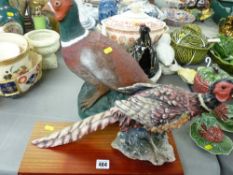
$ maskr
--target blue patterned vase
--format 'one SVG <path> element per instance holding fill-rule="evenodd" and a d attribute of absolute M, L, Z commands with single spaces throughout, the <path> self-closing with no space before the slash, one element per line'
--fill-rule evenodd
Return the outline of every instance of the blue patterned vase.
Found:
<path fill-rule="evenodd" d="M 117 14 L 117 0 L 100 0 L 99 5 L 99 22 L 100 22 L 104 19 Z"/>

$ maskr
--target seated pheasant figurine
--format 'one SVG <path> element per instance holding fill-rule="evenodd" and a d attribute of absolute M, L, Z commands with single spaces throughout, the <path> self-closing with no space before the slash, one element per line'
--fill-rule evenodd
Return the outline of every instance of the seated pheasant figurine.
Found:
<path fill-rule="evenodd" d="M 152 154 L 156 153 L 155 158 L 152 162 L 156 165 L 160 165 L 167 161 L 174 161 L 174 157 L 170 156 L 173 151 L 168 151 L 168 153 L 164 153 L 165 150 L 171 150 L 170 146 L 165 148 L 158 149 L 161 144 L 157 142 L 152 143 L 150 148 L 142 146 L 139 150 L 137 146 L 133 151 L 132 149 L 133 155 L 129 155 L 129 150 L 135 147 L 135 143 L 140 147 L 141 144 L 145 143 L 145 140 L 152 141 L 149 135 L 163 133 L 174 128 L 178 128 L 188 121 L 189 119 L 198 115 L 206 111 L 211 111 L 217 106 L 221 105 L 222 103 L 232 99 L 233 91 L 233 80 L 221 80 L 216 82 L 210 87 L 208 92 L 204 94 L 185 91 L 186 90 L 168 85 L 142 83 L 138 83 L 131 86 L 118 89 L 126 93 L 134 93 L 125 100 L 119 100 L 115 101 L 115 105 L 108 110 L 98 114 L 89 117 L 81 121 L 75 123 L 71 126 L 67 127 L 60 131 L 55 132 L 48 136 L 34 140 L 32 143 L 41 148 L 55 147 L 56 146 L 65 144 L 79 140 L 84 136 L 99 129 L 103 129 L 110 124 L 117 122 L 123 127 L 127 126 L 129 128 L 117 134 L 120 141 L 114 141 L 113 147 L 116 147 L 127 156 L 135 159 L 134 155 L 142 149 L 142 154 L 150 153 L 150 158 Z M 139 129 L 136 134 L 131 130 L 138 127 Z M 135 138 L 140 136 L 143 142 L 138 142 L 139 138 Z M 146 149 L 154 149 L 154 153 L 152 153 Z M 158 137 L 157 141 L 161 139 L 162 134 Z M 128 137 L 121 133 L 128 133 Z M 167 141 L 164 141 L 165 145 L 169 145 Z M 140 156 L 138 159 L 143 160 Z"/>
<path fill-rule="evenodd" d="M 62 55 L 66 64 L 72 72 L 79 76 L 85 81 L 96 86 L 96 91 L 91 97 L 82 102 L 82 106 L 87 108 L 93 105 L 95 101 L 105 94 L 111 89 L 115 90 L 120 87 L 125 87 L 137 83 L 145 83 L 150 81 L 138 64 L 126 50 L 113 41 L 112 41 L 98 32 L 85 30 L 81 25 L 79 20 L 77 4 L 72 0 L 50 0 L 43 10 L 51 11 L 60 24 L 60 30 L 62 50 Z"/>

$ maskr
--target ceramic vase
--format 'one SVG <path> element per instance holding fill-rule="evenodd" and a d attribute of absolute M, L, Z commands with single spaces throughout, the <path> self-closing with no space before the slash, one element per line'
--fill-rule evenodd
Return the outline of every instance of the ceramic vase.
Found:
<path fill-rule="evenodd" d="M 104 19 L 109 18 L 107 17 L 113 16 L 117 14 L 117 4 L 116 0 L 101 0 L 99 3 L 99 22 L 100 22 Z"/>
<path fill-rule="evenodd" d="M 57 68 L 58 64 L 57 63 L 57 58 L 55 54 L 55 52 L 59 49 L 60 45 L 60 40 L 59 42 L 60 37 L 58 33 L 52 30 L 44 29 L 40 29 L 38 30 L 34 30 L 25 34 L 25 36 L 29 43 L 31 50 L 32 50 L 42 55 L 42 68 L 45 69 L 52 69 Z"/>
<path fill-rule="evenodd" d="M 27 0 L 9 0 L 10 5 L 15 8 L 18 9 L 18 10 L 22 16 L 24 16 L 26 11 L 27 5 Z"/>
<path fill-rule="evenodd" d="M 29 13 L 31 16 L 36 15 L 38 8 L 41 9 L 42 9 L 42 8 L 47 2 L 47 0 L 30 0 L 28 1 L 29 9 Z"/>
<path fill-rule="evenodd" d="M 0 17 L 1 15 L 0 22 L 0 26 L 1 30 L 0 31 L 7 32 L 22 34 L 23 34 L 23 19 L 18 10 L 10 5 L 9 0 L 0 0 L 0 7 L 3 7 L 1 8 L 0 9 Z"/>

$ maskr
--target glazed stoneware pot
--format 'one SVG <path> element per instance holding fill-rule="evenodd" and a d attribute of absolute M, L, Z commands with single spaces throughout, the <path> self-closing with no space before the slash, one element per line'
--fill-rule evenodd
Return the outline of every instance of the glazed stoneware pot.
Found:
<path fill-rule="evenodd" d="M 40 55 L 33 53 L 29 52 L 29 48 L 27 40 L 22 36 L 18 34 L 8 33 L 2 33 L 0 36 L 0 96 L 5 96 L 9 97 L 16 96 L 29 90 L 31 86 L 35 84 L 41 77 L 42 73 L 41 68 L 41 63 L 42 59 Z"/>
<path fill-rule="evenodd" d="M 111 39 L 117 42 L 117 43 L 126 47 L 130 47 L 134 45 L 135 44 L 137 39 L 140 37 L 139 30 L 140 25 L 144 24 L 150 28 L 151 30 L 150 35 L 152 42 L 152 44 L 156 42 L 160 37 L 167 29 L 167 27 L 165 23 L 155 18 L 153 18 L 143 13 L 135 13 L 131 11 L 127 11 L 127 12 L 111 17 L 102 21 L 102 33 L 106 35 Z"/>
<path fill-rule="evenodd" d="M 59 49 L 60 45 L 60 40 L 59 42 L 60 36 L 56 31 L 45 29 L 40 29 L 38 30 L 34 30 L 25 34 L 25 36 L 29 43 L 31 49 L 38 53 L 42 55 L 43 59 L 42 64 L 43 62 L 43 69 L 50 69 L 57 68 L 57 58 L 55 54 L 55 52 Z"/>

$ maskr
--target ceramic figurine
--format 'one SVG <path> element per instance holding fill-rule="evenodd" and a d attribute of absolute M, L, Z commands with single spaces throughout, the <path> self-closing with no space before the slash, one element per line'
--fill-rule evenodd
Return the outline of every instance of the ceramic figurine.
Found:
<path fill-rule="evenodd" d="M 39 25 L 38 27 L 36 26 L 37 29 L 51 29 L 57 31 L 55 32 L 59 32 L 59 29 L 57 21 L 54 18 L 50 13 L 42 12 L 41 10 L 44 5 L 49 1 L 47 0 L 32 0 L 28 1 L 28 9 L 30 16 L 31 16 L 38 19 L 34 19 L 36 23 L 39 19 Z M 43 22 L 40 22 L 41 21 Z"/>
<path fill-rule="evenodd" d="M 95 28 L 96 24 L 96 19 L 98 22 L 98 8 L 93 7 L 92 4 L 87 3 L 83 4 L 79 2 L 77 2 L 79 10 L 79 14 L 80 22 L 84 28 L 90 30 Z"/>
<path fill-rule="evenodd" d="M 175 52 L 173 48 L 170 44 L 171 43 L 171 39 L 170 34 L 166 33 L 164 33 L 159 40 L 155 48 L 157 57 L 158 58 L 160 62 L 160 66 L 162 70 L 163 74 L 167 75 L 168 74 L 172 74 L 176 72 L 177 70 L 181 68 L 177 63 L 175 60 Z"/>
<path fill-rule="evenodd" d="M 60 23 L 60 30 L 62 50 L 62 55 L 69 69 L 84 80 L 96 86 L 96 92 L 93 94 L 82 103 L 84 108 L 87 108 L 91 106 L 102 96 L 107 93 L 111 89 L 116 89 L 119 87 L 131 85 L 138 82 L 148 82 L 150 81 L 145 74 L 136 61 L 126 50 L 118 45 L 118 44 L 99 33 L 95 31 L 89 31 L 84 29 L 79 21 L 77 4 L 70 0 L 49 0 L 51 5 L 43 8 L 50 10 L 55 13 L 55 17 Z"/>
<path fill-rule="evenodd" d="M 185 8 L 184 7 L 194 8 L 198 7 L 202 7 L 207 3 L 205 2 L 209 0 L 184 0 L 183 3 L 184 1 L 184 5 L 181 7 Z"/>
<path fill-rule="evenodd" d="M 36 9 L 41 8 L 46 4 L 48 0 L 30 0 L 28 3 L 29 9 L 29 13 L 31 16 L 36 15 L 36 13 L 39 11 Z"/>
<path fill-rule="evenodd" d="M 98 7 L 99 13 L 99 22 L 101 23 L 102 20 L 115 15 L 117 14 L 117 0 L 100 0 L 99 5 L 99 9 Z"/>
<path fill-rule="evenodd" d="M 11 7 L 9 3 L 9 0 L 0 0 L 0 31 L 15 33 L 22 34 L 24 33 L 23 28 L 23 19 L 19 12 L 16 8 Z"/>
<path fill-rule="evenodd" d="M 154 0 L 154 4 L 161 8 L 180 8 L 185 6 L 185 1 L 183 0 Z"/>
<path fill-rule="evenodd" d="M 196 2 L 195 6 L 200 9 L 205 9 L 209 8 L 210 4 L 210 0 L 196 0 Z"/>
<path fill-rule="evenodd" d="M 183 81 L 189 84 L 194 84 L 194 79 L 197 73 L 197 71 L 193 69 L 187 68 L 179 68 L 177 72 L 178 76 L 180 76 Z"/>
<path fill-rule="evenodd" d="M 172 149 L 169 145 L 163 132 L 174 128 L 178 128 L 188 121 L 188 120 L 205 111 L 209 111 L 213 109 L 222 102 L 224 102 L 232 99 L 233 91 L 233 80 L 221 80 L 211 85 L 211 91 L 204 94 L 193 93 L 180 88 L 168 85 L 140 83 L 127 87 L 118 89 L 123 92 L 132 94 L 127 100 L 117 100 L 112 108 L 106 111 L 87 118 L 72 125 L 60 131 L 53 133 L 49 136 L 37 139 L 31 142 L 41 148 L 55 147 L 56 146 L 66 144 L 80 139 L 84 136 L 99 129 L 103 129 L 110 124 L 117 122 L 119 122 L 124 129 L 117 137 L 113 144 L 114 146 L 127 156 L 134 159 L 147 160 L 151 161 L 155 165 L 160 165 L 165 162 L 174 161 L 174 154 Z M 152 146 L 149 150 L 146 149 L 150 146 L 143 148 L 143 144 L 147 143 Z M 137 129 L 138 135 L 135 135 L 131 128 Z M 148 131 L 158 134 L 156 135 L 151 135 L 145 131 Z M 148 152 L 151 156 L 148 158 Z M 137 140 L 143 141 L 138 143 Z M 124 132 L 128 132 L 126 136 Z M 121 146 L 122 144 L 126 146 Z"/>
<path fill-rule="evenodd" d="M 196 18 L 196 20 L 200 21 L 204 21 L 211 17 L 214 13 L 212 9 L 210 7 L 210 0 L 186 0 L 185 2 L 185 6 L 181 7 L 183 8 L 187 9 L 185 10 L 187 11 L 194 15 Z"/>
<path fill-rule="evenodd" d="M 232 79 L 233 81 L 233 77 L 232 77 L 226 72 L 220 68 L 215 64 L 210 67 L 198 67 L 197 72 L 196 76 L 195 74 L 193 90 L 196 92 L 203 93 L 205 93 L 209 91 L 209 85 L 216 81 L 223 79 Z"/>
<path fill-rule="evenodd" d="M 118 13 L 122 13 L 126 11 L 131 10 L 137 12 L 144 13 L 152 17 L 162 20 L 166 19 L 166 15 L 156 6 L 155 5 L 150 3 L 146 0 L 138 0 L 131 3 L 127 4 L 126 3 L 121 1 L 122 2 L 118 5 L 120 6 L 118 12 Z"/>
<path fill-rule="evenodd" d="M 167 66 L 171 65 L 175 58 L 175 54 L 174 49 L 170 46 L 171 40 L 170 34 L 166 33 L 164 33 L 161 37 L 157 43 L 156 49 L 156 53 L 158 58 L 160 62 L 164 64 L 166 66 Z"/>
<path fill-rule="evenodd" d="M 157 74 L 158 73 L 160 75 L 157 75 L 153 82 L 157 81 L 159 78 L 161 74 L 161 70 L 159 67 L 158 61 L 155 56 L 155 52 L 152 46 L 152 42 L 150 36 L 150 28 L 145 25 L 141 25 L 140 28 L 139 33 L 140 31 L 140 38 L 137 40 L 135 45 L 133 46 L 131 51 L 132 55 L 138 62 L 141 67 L 148 76 L 150 78 L 154 77 L 156 73 Z"/>

